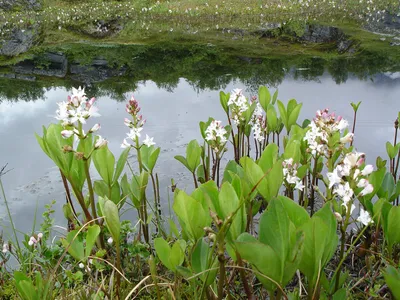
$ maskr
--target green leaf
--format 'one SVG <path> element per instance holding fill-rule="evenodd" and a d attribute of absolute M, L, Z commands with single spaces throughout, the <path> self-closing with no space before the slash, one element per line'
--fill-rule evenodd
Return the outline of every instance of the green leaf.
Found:
<path fill-rule="evenodd" d="M 113 182 L 114 166 L 115 160 L 114 156 L 107 146 L 98 149 L 93 152 L 92 156 L 94 164 L 96 168 L 96 169 L 102 178 L 107 184 L 109 186 L 111 186 Z"/>
<path fill-rule="evenodd" d="M 177 155 L 173 157 L 180 162 L 190 171 L 191 171 L 190 167 L 185 157 L 184 157 L 180 155 Z"/>
<path fill-rule="evenodd" d="M 226 182 L 222 186 L 219 195 L 219 202 L 220 208 L 222 215 L 219 215 L 220 218 L 224 220 L 234 212 L 239 206 L 240 201 L 234 189 L 230 183 Z M 232 223 L 229 229 L 228 233 L 228 237 L 230 241 L 235 240 L 239 235 L 245 231 L 246 227 L 246 223 L 247 217 L 245 209 L 244 204 L 233 218 Z"/>
<path fill-rule="evenodd" d="M 259 89 L 258 93 L 259 103 L 266 113 L 268 109 L 268 105 L 270 104 L 271 100 L 271 96 L 269 91 L 267 87 L 265 86 L 260 86 Z"/>
<path fill-rule="evenodd" d="M 386 147 L 387 153 L 390 159 L 393 159 L 397 154 L 396 149 L 390 142 L 386 142 Z"/>
<path fill-rule="evenodd" d="M 279 148 L 278 147 L 275 143 L 270 143 L 263 151 L 259 160 L 258 159 L 258 164 L 261 168 L 264 173 L 270 170 L 278 159 Z"/>
<path fill-rule="evenodd" d="M 105 220 L 107 227 L 116 243 L 119 242 L 120 234 L 120 224 L 119 213 L 117 205 L 110 200 L 106 199 L 105 203 L 104 201 L 103 213 L 105 217 Z"/>
<path fill-rule="evenodd" d="M 87 230 L 86 237 L 86 241 L 85 254 L 86 258 L 91 255 L 91 251 L 92 251 L 94 245 L 97 238 L 100 233 L 100 227 L 97 225 L 91 225 Z"/>
<path fill-rule="evenodd" d="M 388 216 L 387 229 L 387 237 L 388 247 L 393 247 L 393 245 L 400 243 L 400 207 L 398 206 L 393 206 L 389 212 Z"/>
<path fill-rule="evenodd" d="M 220 101 L 221 105 L 226 113 L 228 114 L 229 113 L 229 109 L 228 104 L 227 105 L 230 95 L 228 94 L 230 93 L 226 94 L 222 91 L 220 93 Z"/>
<path fill-rule="evenodd" d="M 400 278 L 400 271 L 392 266 L 388 266 L 385 271 L 384 273 L 384 277 L 386 282 L 395 299 L 400 299 L 400 284 L 399 286 Z"/>
<path fill-rule="evenodd" d="M 301 227 L 301 226 L 307 222 L 310 218 L 306 210 L 301 206 L 296 203 L 296 202 L 289 198 L 284 196 L 278 196 L 277 198 L 282 204 L 290 220 L 295 226 L 297 228 Z"/>
<path fill-rule="evenodd" d="M 199 273 L 203 272 L 212 268 L 208 266 L 209 259 L 213 254 L 210 246 L 205 242 L 203 238 L 200 238 L 197 242 L 194 248 L 191 259 L 191 264 L 194 272 Z M 206 286 L 207 286 L 214 282 L 217 274 L 217 269 L 212 271 L 206 272 L 199 277 L 203 282 L 206 281 Z"/>
<path fill-rule="evenodd" d="M 68 253 L 78 261 L 84 261 L 85 259 L 84 245 L 83 241 L 82 234 L 77 235 L 78 231 L 79 230 L 74 230 L 69 232 L 65 238 L 66 239 L 61 239 L 62 245 L 63 243 L 64 248 L 68 249 Z"/>
<path fill-rule="evenodd" d="M 381 186 L 377 193 L 378 197 L 382 198 L 391 199 L 391 197 L 395 192 L 395 182 L 392 174 L 388 172 L 385 175 Z"/>
<path fill-rule="evenodd" d="M 154 247 L 157 255 L 163 264 L 170 270 L 174 271 L 174 269 L 169 259 L 171 251 L 170 247 L 167 242 L 163 238 L 159 237 L 154 239 Z"/>
<path fill-rule="evenodd" d="M 183 191 L 176 190 L 174 197 L 174 201 L 173 208 L 185 233 L 190 239 L 194 242 L 204 235 L 204 231 L 203 228 L 210 226 L 211 222 L 211 218 L 209 215 L 208 211 L 205 210 L 200 202 L 189 196 Z"/>
<path fill-rule="evenodd" d="M 189 143 L 186 150 L 186 158 L 189 169 L 192 173 L 196 170 L 200 163 L 201 155 L 201 148 L 196 140 L 193 140 L 189 142 Z"/>
<path fill-rule="evenodd" d="M 247 157 L 243 157 L 240 159 L 240 163 L 243 168 L 245 172 L 246 178 L 248 179 L 252 186 L 256 186 L 257 184 L 257 190 L 268 202 L 270 199 L 269 195 L 270 197 L 269 186 L 266 177 L 260 166 L 257 165 L 251 158 Z"/>
<path fill-rule="evenodd" d="M 119 178 L 122 173 L 124 168 L 129 154 L 130 149 L 129 147 L 125 149 L 124 149 L 119 158 L 117 162 L 116 168 L 113 177 L 113 183 L 117 182 Z"/>
<path fill-rule="evenodd" d="M 270 278 L 276 282 L 280 281 L 282 272 L 281 267 L 280 260 L 276 252 L 268 245 L 258 242 L 254 237 L 247 233 L 242 233 L 239 237 L 236 242 L 236 247 L 241 257 L 246 260 L 259 272 Z M 273 282 L 265 277 L 255 273 L 260 282 L 266 287 L 268 291 L 274 291 L 277 287 Z"/>
<path fill-rule="evenodd" d="M 183 263 L 184 259 L 184 248 L 183 250 L 178 240 L 177 242 L 174 243 L 171 249 L 169 260 L 171 265 L 174 269 L 175 270 L 177 266 L 181 265 Z"/>
<path fill-rule="evenodd" d="M 320 273 L 324 270 L 324 268 L 333 255 L 336 249 L 338 241 L 338 237 L 336 233 L 336 221 L 330 208 L 330 204 L 328 203 L 320 210 L 307 222 L 299 228 L 305 233 L 304 241 L 304 245 L 302 257 L 300 263 L 299 268 L 309 280 L 311 286 L 314 286 Z"/>

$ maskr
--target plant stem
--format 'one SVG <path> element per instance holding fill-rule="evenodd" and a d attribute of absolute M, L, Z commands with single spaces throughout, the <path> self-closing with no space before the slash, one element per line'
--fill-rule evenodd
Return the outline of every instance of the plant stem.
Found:
<path fill-rule="evenodd" d="M 7 212 L 11 225 L 16 243 L 18 250 L 19 254 L 21 254 L 20 251 L 21 250 L 19 242 L 17 235 L 15 226 L 12 218 L 10 208 L 9 210 L 8 202 L 6 197 L 5 192 L 1 178 L 1 175 L 0 177 L 0 186 L 2 193 L 3 198 L 5 203 Z"/>
<path fill-rule="evenodd" d="M 97 219 L 96 207 L 94 198 L 94 194 L 91 177 L 90 175 L 89 168 L 88 160 L 86 159 L 84 159 L 84 167 L 87 181 L 89 193 L 89 198 L 91 206 L 93 217 L 93 218 Z M 99 224 L 98 220 L 96 223 Z"/>
<path fill-rule="evenodd" d="M 249 286 L 244 270 L 245 269 L 240 268 L 239 271 L 240 276 L 243 283 L 245 292 L 246 292 L 247 298 L 248 299 L 253 299 L 254 297 L 250 287 Z M 236 251 L 237 261 L 239 266 L 242 267 L 243 267 L 243 263 L 239 253 L 237 252 Z"/>
<path fill-rule="evenodd" d="M 351 141 L 350 146 L 351 146 L 353 145 L 354 137 L 356 122 L 357 115 L 357 111 L 355 109 L 354 113 L 353 128 L 352 127 L 353 139 Z"/>
<path fill-rule="evenodd" d="M 218 300 L 222 300 L 223 299 L 223 295 L 225 276 L 225 262 L 223 242 L 222 243 L 222 247 L 220 242 L 218 254 L 219 268 L 219 272 L 218 291 Z"/>
<path fill-rule="evenodd" d="M 194 184 L 195 188 L 198 188 L 198 185 L 196 177 L 195 172 L 192 172 L 193 180 L 194 180 Z"/>
<path fill-rule="evenodd" d="M 310 213 L 312 217 L 314 211 L 315 193 L 315 189 L 314 185 L 315 185 L 316 174 L 317 168 L 318 156 L 315 157 L 315 162 L 312 175 L 311 193 L 311 208 Z"/>
<path fill-rule="evenodd" d="M 116 262 L 117 266 L 116 266 L 119 271 L 122 272 L 121 263 L 121 259 L 120 246 L 119 241 L 116 241 L 116 256 L 117 260 Z M 119 272 L 116 272 L 116 289 L 117 299 L 120 299 L 120 284 L 121 276 Z"/>

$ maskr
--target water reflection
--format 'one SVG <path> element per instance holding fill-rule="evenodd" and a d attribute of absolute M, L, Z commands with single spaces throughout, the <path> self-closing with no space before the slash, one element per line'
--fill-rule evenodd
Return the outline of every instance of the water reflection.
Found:
<path fill-rule="evenodd" d="M 64 100 L 70 92 L 61 86 L 46 90 L 42 89 L 41 99 L 34 102 L 16 101 L 4 101 L 0 103 L 0 165 L 7 163 L 12 170 L 3 179 L 6 190 L 17 225 L 22 230 L 30 230 L 37 206 L 40 214 L 44 205 L 53 199 L 57 200 L 56 221 L 61 225 L 65 225 L 62 217 L 61 206 L 65 200 L 58 170 L 42 152 L 36 141 L 34 133 L 41 133 L 41 127 L 55 121 L 53 117 L 56 107 L 56 102 Z M 318 81 L 309 81 L 299 80 L 296 74 L 283 78 L 277 86 L 279 90 L 279 98 L 285 102 L 293 97 L 304 103 L 300 119 L 312 118 L 316 110 L 327 107 L 352 121 L 352 112 L 349 102 L 363 101 L 360 108 L 355 143 L 356 149 L 367 153 L 367 160 L 372 163 L 378 155 L 385 157 L 385 142 L 393 137 L 393 122 L 399 109 L 400 90 L 399 79 L 392 79 L 384 75 L 375 75 L 373 80 L 363 81 L 354 76 L 339 85 L 336 79 L 327 73 L 320 75 Z M 144 132 L 154 137 L 157 144 L 162 150 L 157 169 L 161 181 L 164 208 L 167 206 L 167 191 L 170 179 L 174 178 L 180 188 L 191 188 L 190 178 L 182 165 L 175 161 L 173 155 L 185 153 L 185 143 L 194 138 L 200 138 L 198 127 L 199 121 L 206 120 L 209 116 L 226 121 L 219 103 L 219 91 L 211 89 L 197 89 L 191 79 L 179 79 L 172 92 L 167 88 L 160 88 L 159 82 L 147 81 L 137 84 L 135 95 L 141 104 L 143 113 L 147 120 Z M 126 113 L 124 109 L 125 103 L 104 94 L 98 98 L 98 105 L 102 116 L 96 120 L 102 124 L 101 135 L 110 140 L 110 149 L 117 154 L 121 151 L 120 144 L 127 130 L 123 123 Z M 254 87 L 247 81 L 231 80 L 224 83 L 224 89 L 228 91 L 236 87 L 248 87 L 247 93 L 251 94 Z M 0 202 L 0 215 L 5 216 L 4 204 Z M 133 90 L 126 90 L 123 95 L 133 93 Z M 93 89 L 88 93 L 91 95 L 97 89 Z"/>
<path fill-rule="evenodd" d="M 335 55 L 322 58 L 309 55 L 280 55 L 270 56 L 262 55 L 249 57 L 239 53 L 234 49 L 225 49 L 214 45 L 180 44 L 163 43 L 154 45 L 98 47 L 82 45 L 70 45 L 63 48 L 48 49 L 43 53 L 12 66 L 0 68 L 0 101 L 6 99 L 10 101 L 30 101 L 44 98 L 45 92 L 55 87 L 71 88 L 73 86 L 84 85 L 91 94 L 110 97 L 119 101 L 123 101 L 127 92 L 134 90 L 144 82 L 150 80 L 159 88 L 172 92 L 178 88 L 181 78 L 185 78 L 188 84 L 196 91 L 225 89 L 233 81 L 243 82 L 248 88 L 256 91 L 260 85 L 278 86 L 289 76 L 302 81 L 318 81 L 327 72 L 336 84 L 345 83 L 351 76 L 363 80 L 368 80 L 383 72 L 390 77 L 396 77 L 395 72 L 400 70 L 400 64 L 384 54 L 364 52 L 354 55 Z"/>

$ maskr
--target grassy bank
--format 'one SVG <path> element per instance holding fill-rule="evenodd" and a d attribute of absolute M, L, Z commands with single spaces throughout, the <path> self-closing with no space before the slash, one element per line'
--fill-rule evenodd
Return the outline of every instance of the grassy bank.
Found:
<path fill-rule="evenodd" d="M 289 0 L 269 1 L 250 0 L 244 5 L 242 0 L 212 1 L 197 0 L 185 1 L 84 1 L 58 1 L 46 0 L 39 11 L 16 10 L 12 12 L 0 12 L 0 36 L 7 37 L 14 28 L 26 28 L 33 25 L 40 25 L 42 38 L 40 45 L 44 47 L 76 42 L 84 43 L 145 44 L 174 40 L 178 42 L 208 42 L 235 49 L 241 54 L 244 48 L 251 55 L 258 56 L 262 54 L 287 53 L 291 55 L 304 53 L 317 54 L 330 49 L 330 45 L 310 44 L 293 44 L 293 37 L 304 35 L 305 24 L 313 23 L 339 27 L 365 49 L 385 52 L 397 56 L 400 51 L 390 45 L 391 37 L 386 38 L 363 30 L 363 24 L 380 21 L 387 12 L 395 12 L 398 5 L 397 1 L 387 0 L 374 3 L 370 0 L 364 1 L 321 1 L 315 0 L 294 2 Z M 280 37 L 279 41 L 268 39 L 260 39 L 262 30 L 272 29 L 273 36 Z"/>

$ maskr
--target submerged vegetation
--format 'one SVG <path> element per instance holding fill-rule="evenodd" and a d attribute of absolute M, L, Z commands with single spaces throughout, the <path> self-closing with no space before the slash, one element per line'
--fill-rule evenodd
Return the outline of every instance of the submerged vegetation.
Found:
<path fill-rule="evenodd" d="M 58 122 L 43 128 L 43 135 L 36 135 L 40 147 L 60 170 L 67 201 L 63 210 L 68 226 L 59 238 L 53 236 L 52 204 L 48 205 L 40 228 L 19 238 L 8 208 L 6 193 L 0 177 L 1 196 L 5 202 L 11 222 L 11 238 L 2 240 L 3 249 L 0 253 L 0 269 L 1 297 L 12 298 L 16 292 L 21 299 L 133 299 L 244 299 L 359 299 L 374 298 L 399 299 L 399 245 L 400 147 L 398 140 L 399 115 L 394 122 L 394 140 L 386 143 L 388 159 L 378 157 L 375 162 L 357 149 L 356 119 L 360 103 L 352 103 L 355 118 L 350 122 L 326 109 L 318 111 L 312 120 L 297 120 L 303 105 L 292 99 L 286 103 L 262 85 L 256 95 L 247 98 L 239 88 L 229 93 L 220 92 L 220 102 L 227 120 L 208 119 L 198 125 L 203 140 L 187 142 L 186 152 L 175 156 L 176 162 L 184 165 L 193 178 L 193 189 L 181 190 L 178 182 L 171 182 L 172 202 L 168 213 L 161 211 L 161 200 L 157 164 L 160 149 L 146 133 L 145 117 L 141 114 L 139 101 L 133 97 L 126 104 L 127 119 L 120 121 L 128 127 L 127 137 L 121 143 L 122 153 L 117 159 L 108 147 L 108 140 L 97 134 L 102 130 L 99 124 L 86 128 L 88 119 L 100 116 L 94 98 L 87 98 L 84 89 L 75 89 L 65 102 L 58 103 L 56 118 Z M 122 221 L 135 210 L 136 221 Z M 127 161 L 130 152 L 135 153 L 135 161 Z M 95 169 L 100 179 L 94 180 Z M 0 176 L 7 176 L 3 167 Z M 230 160 L 225 164 L 223 157 Z"/>

